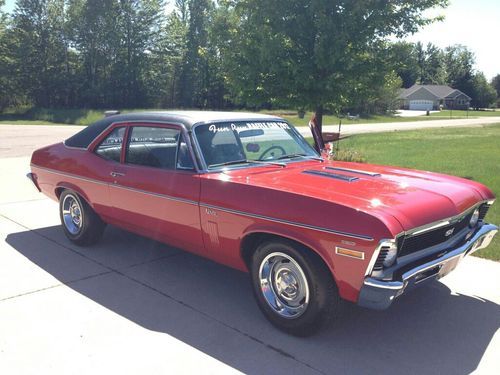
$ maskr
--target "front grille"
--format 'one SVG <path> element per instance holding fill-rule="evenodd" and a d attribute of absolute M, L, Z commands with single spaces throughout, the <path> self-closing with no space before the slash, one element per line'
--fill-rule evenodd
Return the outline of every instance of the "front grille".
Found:
<path fill-rule="evenodd" d="M 381 271 L 383 268 L 383 263 L 389 251 L 390 247 L 391 246 L 382 246 L 374 266 L 373 269 L 373 271 Z"/>
<path fill-rule="evenodd" d="M 468 226 L 472 213 L 471 212 L 464 217 L 463 217 L 457 221 L 442 227 L 419 234 L 416 235 L 404 236 L 398 239 L 398 250 L 399 248 L 398 256 L 405 256 L 430 247 L 435 246 L 447 241 Z M 451 230 L 453 230 L 452 234 L 446 235 Z"/>
<path fill-rule="evenodd" d="M 485 217 L 489 209 L 490 205 L 486 204 L 483 204 L 479 209 L 479 220 L 484 220 Z"/>

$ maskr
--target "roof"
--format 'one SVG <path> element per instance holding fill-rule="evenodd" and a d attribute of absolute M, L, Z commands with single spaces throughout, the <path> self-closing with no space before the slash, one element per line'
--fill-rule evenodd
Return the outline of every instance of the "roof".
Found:
<path fill-rule="evenodd" d="M 449 86 L 445 85 L 418 85 L 416 84 L 411 87 L 406 89 L 402 89 L 399 95 L 399 99 L 406 99 L 406 98 L 420 89 L 425 89 L 433 95 L 440 99 L 450 98 L 454 98 L 461 94 L 462 94 L 471 99 L 466 94 L 457 89 L 454 89 Z"/>
<path fill-rule="evenodd" d="M 269 115 L 253 113 L 237 112 L 198 111 L 157 111 L 155 112 L 137 112 L 115 115 L 100 120 L 90 125 L 65 141 L 65 144 L 70 147 L 84 148 L 88 147 L 97 136 L 113 123 L 141 121 L 150 122 L 167 122 L 181 124 L 186 127 L 188 131 L 196 124 L 202 123 L 223 122 L 249 120 L 253 121 L 272 120 L 279 120 L 284 121 L 280 117 Z"/>

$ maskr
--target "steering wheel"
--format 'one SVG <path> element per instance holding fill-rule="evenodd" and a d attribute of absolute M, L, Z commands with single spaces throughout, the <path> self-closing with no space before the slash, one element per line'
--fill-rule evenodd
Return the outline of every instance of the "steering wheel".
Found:
<path fill-rule="evenodd" d="M 258 159 L 259 160 L 264 160 L 267 158 L 264 156 L 274 150 L 279 150 L 281 153 L 280 157 L 281 156 L 285 155 L 286 153 L 285 149 L 283 147 L 275 145 L 269 147 L 264 151 L 262 152 Z M 275 155 L 271 155 L 269 156 L 273 156 Z"/>

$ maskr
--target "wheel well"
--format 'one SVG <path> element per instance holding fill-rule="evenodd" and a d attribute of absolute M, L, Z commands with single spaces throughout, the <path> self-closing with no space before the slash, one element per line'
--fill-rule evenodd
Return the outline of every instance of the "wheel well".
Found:
<path fill-rule="evenodd" d="M 55 190 L 55 192 L 56 196 L 59 200 L 61 195 L 65 190 L 70 190 L 74 192 L 78 197 L 88 205 L 90 206 L 90 205 L 86 198 L 80 193 L 79 192 L 67 187 L 57 187 Z"/>
<path fill-rule="evenodd" d="M 267 241 L 276 240 L 284 240 L 290 243 L 297 245 L 299 249 L 306 251 L 320 262 L 326 269 L 334 280 L 333 275 L 332 275 L 328 266 L 320 255 L 310 247 L 298 241 L 279 235 L 262 232 L 252 233 L 248 235 L 242 240 L 241 249 L 241 255 L 248 269 L 250 269 L 251 259 L 254 250 L 262 243 Z"/>
<path fill-rule="evenodd" d="M 62 187 L 57 187 L 55 190 L 55 194 L 58 199 L 59 199 L 64 190 L 66 190 L 66 188 Z"/>

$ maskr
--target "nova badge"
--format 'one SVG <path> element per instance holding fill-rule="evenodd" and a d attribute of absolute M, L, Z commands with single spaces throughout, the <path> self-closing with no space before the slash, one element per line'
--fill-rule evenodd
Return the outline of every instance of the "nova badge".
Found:
<path fill-rule="evenodd" d="M 448 237 L 452 235 L 454 231 L 454 228 L 452 228 L 445 232 L 445 237 Z"/>
<path fill-rule="evenodd" d="M 205 208 L 206 214 L 212 216 L 217 216 L 217 212 L 214 210 L 210 208 Z"/>

